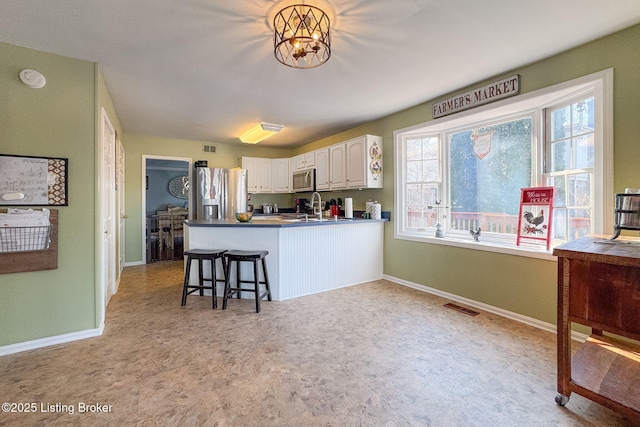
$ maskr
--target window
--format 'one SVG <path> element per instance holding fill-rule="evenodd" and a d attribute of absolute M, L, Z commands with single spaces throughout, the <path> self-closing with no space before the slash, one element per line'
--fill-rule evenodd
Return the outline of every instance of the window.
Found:
<path fill-rule="evenodd" d="M 594 115 L 594 96 L 584 96 L 564 105 L 555 106 L 546 110 L 546 123 L 545 152 L 547 157 L 545 170 L 549 186 L 555 186 L 553 234 L 555 240 L 562 241 L 572 240 L 593 232 L 591 216 L 592 208 L 592 191 L 594 160 L 595 128 Z"/>
<path fill-rule="evenodd" d="M 447 133 L 448 162 L 450 171 L 449 192 L 449 231 L 454 233 L 462 231 L 467 237 L 471 231 L 480 228 L 485 235 L 489 233 L 516 235 L 519 209 L 520 189 L 532 186 L 532 149 L 534 116 L 528 115 L 520 118 L 503 120 L 492 124 L 486 123 Z"/>
<path fill-rule="evenodd" d="M 406 178 L 407 227 L 416 230 L 424 230 L 435 227 L 438 219 L 435 209 L 439 202 L 441 175 L 439 148 L 439 140 L 437 136 L 431 137 L 426 136 L 422 137 L 409 138 L 406 142 L 406 153 L 407 157 L 406 164 L 407 169 Z"/>
<path fill-rule="evenodd" d="M 404 129 L 395 132 L 396 192 L 396 209 L 395 234 L 396 238 L 526 255 L 545 254 L 546 248 L 540 245 L 525 244 L 517 248 L 516 240 L 521 187 L 554 186 L 555 192 L 552 232 L 553 243 L 558 244 L 591 233 L 603 233 L 612 226 L 613 200 L 612 186 L 611 97 L 612 70 L 608 70 L 587 77 Z M 474 242 L 472 233 L 481 228 L 480 242 Z"/>

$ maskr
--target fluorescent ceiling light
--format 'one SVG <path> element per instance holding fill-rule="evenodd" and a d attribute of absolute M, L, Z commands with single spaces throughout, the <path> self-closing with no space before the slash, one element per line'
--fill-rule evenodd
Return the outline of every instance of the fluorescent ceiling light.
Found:
<path fill-rule="evenodd" d="M 273 124 L 262 122 L 261 123 L 252 128 L 243 134 L 239 137 L 242 142 L 245 143 L 255 144 L 282 130 L 284 127 L 283 125 Z"/>

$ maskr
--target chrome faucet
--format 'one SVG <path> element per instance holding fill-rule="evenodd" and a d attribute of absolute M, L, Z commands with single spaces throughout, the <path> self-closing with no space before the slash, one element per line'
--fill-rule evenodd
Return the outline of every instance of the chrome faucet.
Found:
<path fill-rule="evenodd" d="M 319 193 L 317 192 L 313 192 L 310 203 L 311 207 L 314 211 L 315 213 L 314 202 L 316 194 L 318 198 L 318 218 L 321 222 L 322 218 L 322 206 L 321 197 Z"/>

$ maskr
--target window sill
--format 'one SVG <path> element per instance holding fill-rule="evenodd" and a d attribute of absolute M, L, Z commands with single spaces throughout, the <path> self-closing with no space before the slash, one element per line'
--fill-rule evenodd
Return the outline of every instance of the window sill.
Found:
<path fill-rule="evenodd" d="M 395 238 L 401 240 L 406 240 L 418 242 L 463 248 L 518 256 L 541 259 L 551 261 L 557 261 L 556 257 L 552 255 L 552 249 L 548 251 L 543 246 L 527 245 L 519 246 L 480 241 L 478 242 L 449 237 L 438 238 L 429 236 L 409 234 L 396 234 Z"/>

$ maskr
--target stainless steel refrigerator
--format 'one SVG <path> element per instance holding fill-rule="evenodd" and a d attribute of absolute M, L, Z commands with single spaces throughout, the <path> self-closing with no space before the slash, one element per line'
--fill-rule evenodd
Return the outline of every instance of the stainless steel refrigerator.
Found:
<path fill-rule="evenodd" d="M 247 198 L 248 194 L 247 185 L 247 171 L 240 168 L 227 169 L 221 168 L 195 167 L 193 183 L 195 181 L 195 197 L 194 206 L 196 207 L 194 219 L 214 219 L 235 218 L 235 212 L 247 212 Z"/>

